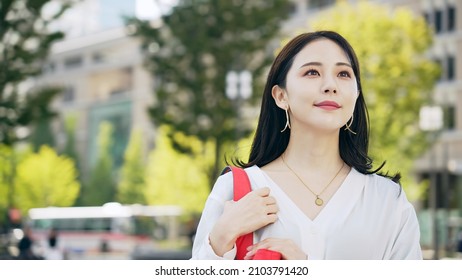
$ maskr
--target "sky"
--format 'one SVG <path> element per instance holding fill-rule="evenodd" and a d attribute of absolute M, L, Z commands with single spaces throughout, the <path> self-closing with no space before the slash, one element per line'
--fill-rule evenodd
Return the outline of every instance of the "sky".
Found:
<path fill-rule="evenodd" d="M 123 22 L 120 15 L 127 15 L 131 16 L 136 15 L 139 19 L 150 20 L 157 18 L 163 13 L 168 12 L 180 0 L 138 0 L 134 1 L 128 0 L 84 0 L 76 4 L 63 14 L 61 18 L 50 26 L 52 30 L 60 30 L 65 32 L 67 38 L 78 37 L 98 32 L 103 30 L 121 26 Z M 44 14 L 51 14 L 57 10 L 59 6 L 57 1 L 50 1 L 45 10 Z"/>
<path fill-rule="evenodd" d="M 136 3 L 136 14 L 138 18 L 143 19 L 150 19 L 155 18 L 160 16 L 161 12 L 162 11 L 166 11 L 177 3 L 178 3 L 178 0 L 137 0 Z"/>

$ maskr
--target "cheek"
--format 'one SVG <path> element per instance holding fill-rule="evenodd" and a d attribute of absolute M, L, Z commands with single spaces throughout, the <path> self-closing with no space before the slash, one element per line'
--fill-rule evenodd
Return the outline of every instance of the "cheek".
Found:
<path fill-rule="evenodd" d="M 353 114 L 357 100 L 359 95 L 355 92 L 354 91 L 350 91 L 350 92 L 344 94 L 343 97 L 342 103 L 346 114 L 349 115 Z"/>
<path fill-rule="evenodd" d="M 353 103 L 355 103 L 359 95 L 357 87 L 355 83 L 351 84 L 347 84 L 349 85 L 345 87 L 343 91 L 345 99 L 345 101 Z"/>
<path fill-rule="evenodd" d="M 292 102 L 308 101 L 313 99 L 319 94 L 317 85 L 313 83 L 309 83 L 305 81 L 299 81 L 301 80 L 297 81 L 293 81 L 290 85 L 287 86 L 287 90 L 289 98 Z"/>
<path fill-rule="evenodd" d="M 354 111 L 356 106 L 356 103 L 358 99 L 357 100 L 357 95 L 355 95 L 350 99 L 352 100 L 348 103 L 349 105 L 349 109 L 350 115 L 353 114 Z"/>

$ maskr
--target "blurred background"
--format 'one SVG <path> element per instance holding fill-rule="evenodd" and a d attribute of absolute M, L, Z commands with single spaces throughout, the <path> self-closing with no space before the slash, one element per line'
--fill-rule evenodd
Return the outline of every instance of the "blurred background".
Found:
<path fill-rule="evenodd" d="M 298 33 L 322 29 L 337 30 L 351 42 L 360 60 L 363 88 L 371 120 L 370 152 L 376 168 L 386 160 L 385 171 L 402 173 L 402 184 L 410 201 L 414 204 L 421 226 L 421 244 L 425 259 L 461 258 L 462 247 L 462 0 L 388 0 L 378 1 L 284 0 L 1 0 L 0 13 L 0 259 L 188 259 L 191 255 L 192 240 L 207 196 L 220 172 L 226 165 L 225 159 L 247 159 L 258 116 L 262 89 L 270 63 L 281 46 Z"/>

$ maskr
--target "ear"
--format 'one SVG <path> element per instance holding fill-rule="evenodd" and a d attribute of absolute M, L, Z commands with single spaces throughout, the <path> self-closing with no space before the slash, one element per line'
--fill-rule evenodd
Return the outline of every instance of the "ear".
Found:
<path fill-rule="evenodd" d="M 275 101 L 276 105 L 282 109 L 284 109 L 282 110 L 288 109 L 289 105 L 288 104 L 288 96 L 286 91 L 278 85 L 274 85 L 272 89 L 272 96 Z"/>

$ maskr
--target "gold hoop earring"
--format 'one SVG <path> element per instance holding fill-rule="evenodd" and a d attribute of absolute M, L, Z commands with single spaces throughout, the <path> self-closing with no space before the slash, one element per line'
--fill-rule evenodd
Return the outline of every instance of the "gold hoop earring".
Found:
<path fill-rule="evenodd" d="M 285 109 L 286 118 L 286 122 L 285 126 L 283 130 L 281 130 L 281 133 L 285 131 L 287 128 L 291 129 L 290 121 L 288 111 L 288 109 Z"/>
<path fill-rule="evenodd" d="M 358 133 L 354 132 L 351 128 L 352 123 L 353 125 L 353 119 L 354 121 L 353 115 L 352 115 L 350 123 L 348 125 L 348 121 L 345 125 L 345 130 L 347 130 L 351 133 L 355 135 Z"/>

